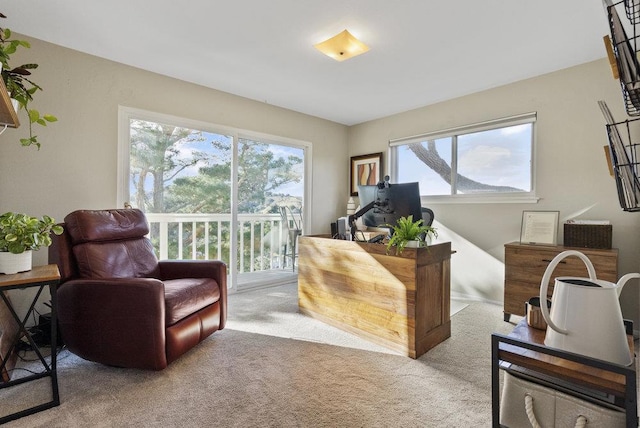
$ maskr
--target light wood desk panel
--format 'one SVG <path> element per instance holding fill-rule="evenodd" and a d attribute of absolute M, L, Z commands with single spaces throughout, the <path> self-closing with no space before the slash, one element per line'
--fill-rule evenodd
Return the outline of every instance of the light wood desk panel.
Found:
<path fill-rule="evenodd" d="M 316 236 L 300 236 L 299 241 L 299 264 L 298 293 L 300 311 L 310 316 L 413 358 L 418 357 L 450 336 L 450 268 L 451 246 L 449 242 L 418 249 L 408 248 L 399 256 L 387 255 L 385 245 L 338 240 Z"/>

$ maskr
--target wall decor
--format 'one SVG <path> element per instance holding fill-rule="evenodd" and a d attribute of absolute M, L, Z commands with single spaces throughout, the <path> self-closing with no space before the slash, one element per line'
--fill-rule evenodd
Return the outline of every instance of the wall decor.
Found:
<path fill-rule="evenodd" d="M 557 235 L 559 215 L 559 211 L 523 211 L 521 230 L 520 244 L 542 244 L 557 245 Z"/>
<path fill-rule="evenodd" d="M 351 167 L 350 192 L 351 196 L 358 196 L 358 185 L 376 185 L 381 180 L 382 164 L 382 152 L 376 153 L 351 157 Z"/>

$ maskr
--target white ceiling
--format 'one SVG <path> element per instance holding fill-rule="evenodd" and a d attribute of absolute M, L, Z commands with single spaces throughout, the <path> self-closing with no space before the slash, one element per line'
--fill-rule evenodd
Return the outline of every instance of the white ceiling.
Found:
<path fill-rule="evenodd" d="M 0 25 L 29 36 L 129 65 L 347 125 L 351 125 L 606 57 L 602 37 L 609 32 L 605 10 L 600 0 L 290 0 L 128 0 L 91 1 L 83 0 L 0 0 L 0 11 L 7 16 Z M 343 62 L 337 62 L 314 50 L 314 44 L 336 34 L 346 28 L 371 47 L 370 52 Z"/>

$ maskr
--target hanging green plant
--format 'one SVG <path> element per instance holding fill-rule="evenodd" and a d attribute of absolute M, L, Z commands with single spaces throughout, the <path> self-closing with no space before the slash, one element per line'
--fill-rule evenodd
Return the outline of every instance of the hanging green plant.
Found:
<path fill-rule="evenodd" d="M 28 146 L 35 145 L 39 150 L 40 144 L 37 136 L 33 132 L 33 125 L 37 124 L 45 127 L 48 123 L 57 121 L 56 117 L 50 114 L 42 114 L 36 109 L 30 108 L 30 104 L 33 100 L 33 95 L 42 88 L 30 79 L 31 71 L 37 68 L 39 64 L 31 63 L 23 64 L 16 67 L 10 66 L 10 57 L 21 47 L 26 48 L 30 48 L 29 42 L 12 38 L 12 33 L 10 29 L 0 27 L 0 62 L 2 66 L 2 77 L 10 97 L 18 102 L 18 110 L 24 110 L 28 116 L 29 122 L 29 138 L 21 138 L 20 143 L 24 146 Z M 0 18 L 5 18 L 7 17 L 0 12 Z"/>

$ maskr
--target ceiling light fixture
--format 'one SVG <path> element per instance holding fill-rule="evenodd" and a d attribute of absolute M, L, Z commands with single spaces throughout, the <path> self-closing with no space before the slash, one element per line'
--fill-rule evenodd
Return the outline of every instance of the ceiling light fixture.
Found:
<path fill-rule="evenodd" d="M 314 45 L 314 47 L 326 55 L 338 61 L 343 61 L 366 52 L 369 50 L 369 47 L 352 35 L 346 28 L 345 30 L 335 36 L 320 43 Z"/>

